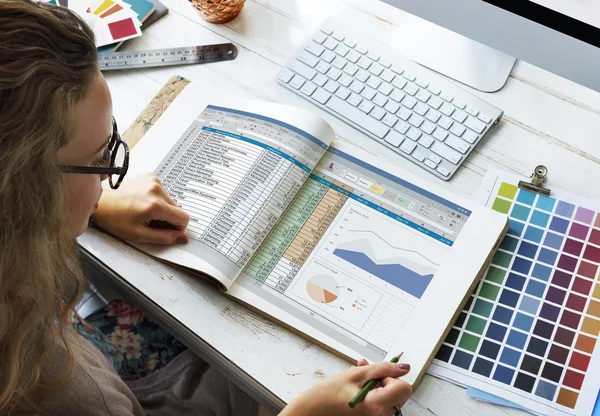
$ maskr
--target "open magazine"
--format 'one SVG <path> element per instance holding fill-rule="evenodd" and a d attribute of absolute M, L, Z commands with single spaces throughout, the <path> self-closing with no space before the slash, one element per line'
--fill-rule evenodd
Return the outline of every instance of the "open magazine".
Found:
<path fill-rule="evenodd" d="M 147 253 L 192 271 L 217 283 L 226 294 L 347 358 L 388 359 L 401 351 L 414 368 L 407 380 L 414 382 L 420 377 L 486 265 L 507 225 L 506 217 L 432 187 L 349 144 L 336 141 L 332 128 L 322 119 L 303 110 L 279 105 L 246 100 L 192 84 L 186 88 L 133 150 L 130 171 L 154 171 L 177 204 L 190 214 L 189 244 L 175 246 L 135 245 Z"/>

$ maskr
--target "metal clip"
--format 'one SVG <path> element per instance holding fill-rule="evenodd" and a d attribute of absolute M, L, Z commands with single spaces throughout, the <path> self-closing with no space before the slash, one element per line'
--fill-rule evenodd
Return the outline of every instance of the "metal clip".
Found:
<path fill-rule="evenodd" d="M 548 170 L 544 165 L 537 165 L 531 177 L 531 182 L 519 181 L 518 186 L 520 188 L 546 196 L 550 196 L 551 190 L 543 187 L 543 183 L 545 182 Z"/>

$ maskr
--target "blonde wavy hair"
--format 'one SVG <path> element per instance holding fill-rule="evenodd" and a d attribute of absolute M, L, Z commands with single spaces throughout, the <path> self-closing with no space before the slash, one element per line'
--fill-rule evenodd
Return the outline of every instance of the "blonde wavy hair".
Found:
<path fill-rule="evenodd" d="M 66 9 L 28 0 L 0 0 L 0 358 L 0 414 L 21 414 L 36 413 L 36 402 L 40 396 L 50 392 L 66 382 L 72 374 L 75 365 L 73 352 L 67 341 L 67 321 L 61 310 L 61 301 L 69 311 L 78 298 L 85 281 L 80 269 L 76 242 L 65 226 L 64 193 L 61 174 L 57 166 L 57 151 L 69 141 L 74 127 L 73 106 L 87 95 L 98 73 L 98 59 L 92 31 L 73 13 Z M 59 342 L 67 346 L 69 365 L 50 381 L 43 372 Z"/>

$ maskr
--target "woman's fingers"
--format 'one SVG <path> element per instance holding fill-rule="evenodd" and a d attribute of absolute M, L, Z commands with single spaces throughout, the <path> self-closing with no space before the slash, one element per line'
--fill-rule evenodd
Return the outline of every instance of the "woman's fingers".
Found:
<path fill-rule="evenodd" d="M 380 362 L 378 363 L 353 369 L 355 373 L 354 379 L 361 385 L 372 379 L 383 379 L 387 377 L 397 378 L 406 375 L 410 370 L 410 365 L 401 363 Z"/>
<path fill-rule="evenodd" d="M 412 386 L 404 381 L 389 377 L 382 380 L 381 387 L 373 390 L 366 396 L 365 401 L 366 402 L 373 406 L 379 406 L 383 411 L 391 408 L 395 405 L 402 406 L 408 399 L 412 393 Z"/>

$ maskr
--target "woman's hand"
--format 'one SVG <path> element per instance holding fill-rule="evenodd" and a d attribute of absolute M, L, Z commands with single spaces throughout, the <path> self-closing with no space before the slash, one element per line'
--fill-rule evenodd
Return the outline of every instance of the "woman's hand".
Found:
<path fill-rule="evenodd" d="M 143 243 L 172 244 L 186 243 L 188 238 L 184 231 L 189 221 L 189 215 L 181 209 L 177 205 L 167 193 L 156 176 L 150 173 L 128 177 L 118 189 L 114 190 L 106 186 L 98 204 L 98 208 L 92 216 L 93 220 L 102 228 L 124 239 Z"/>
<path fill-rule="evenodd" d="M 412 393 L 412 385 L 397 379 L 410 371 L 410 366 L 406 364 L 396 364 L 385 362 L 370 365 L 364 360 L 360 360 L 357 366 L 333 376 L 329 377 L 303 393 L 289 404 L 279 415 L 284 416 L 328 416 L 332 415 L 341 416 L 389 416 L 394 415 L 393 405 L 402 406 Z M 350 408 L 348 404 L 360 390 L 364 384 L 372 379 L 382 379 L 380 385 L 369 392 L 363 401 L 354 408 Z"/>

